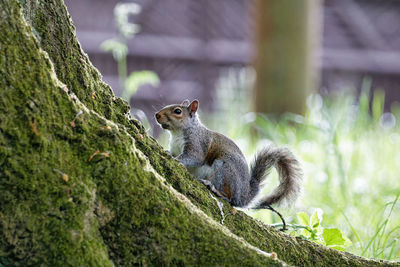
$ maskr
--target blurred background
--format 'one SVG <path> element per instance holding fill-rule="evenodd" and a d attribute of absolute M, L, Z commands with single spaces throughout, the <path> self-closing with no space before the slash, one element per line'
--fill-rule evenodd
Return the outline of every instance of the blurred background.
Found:
<path fill-rule="evenodd" d="M 400 193 L 400 125 L 400 0 L 302 0 L 138 0 L 134 1 L 88 0 L 82 1 L 64 0 L 76 28 L 76 32 L 83 49 L 117 95 L 122 97 L 130 103 L 133 115 L 140 119 L 151 134 L 168 148 L 168 136 L 154 125 L 153 113 L 168 104 L 179 103 L 186 98 L 200 100 L 201 118 L 209 128 L 222 132 L 235 140 L 250 160 L 256 149 L 269 144 L 289 146 L 301 160 L 305 175 L 305 191 L 296 209 L 282 210 L 292 225 L 293 233 L 336 248 L 369 257 L 400 260 L 400 205 L 397 201 Z M 267 223 L 279 223 L 279 219 L 267 211 L 249 212 Z M 328 229 L 338 228 L 341 232 L 335 243 L 329 243 Z M 276 172 L 266 183 L 266 192 L 277 184 Z"/>

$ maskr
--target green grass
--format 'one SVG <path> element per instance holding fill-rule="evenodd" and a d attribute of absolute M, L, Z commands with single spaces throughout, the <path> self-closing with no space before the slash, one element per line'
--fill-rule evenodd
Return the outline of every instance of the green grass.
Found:
<path fill-rule="evenodd" d="M 250 108 L 250 92 L 245 84 L 248 80 L 248 73 L 228 73 L 222 81 L 218 91 L 219 109 L 214 114 L 202 114 L 201 119 L 207 126 L 232 138 L 241 147 L 249 162 L 258 148 L 271 144 L 289 147 L 300 160 L 304 171 L 304 193 L 295 207 L 291 209 L 280 208 L 290 223 L 299 223 L 296 219 L 296 212 L 303 211 L 311 215 L 315 209 L 321 209 L 323 213 L 323 227 L 328 228 L 339 228 L 351 239 L 352 243 L 346 250 L 362 256 L 392 260 L 400 260 L 400 204 L 398 200 L 400 193 L 400 107 L 393 105 L 390 113 L 383 113 L 384 93 L 379 90 L 370 90 L 370 81 L 366 79 L 359 98 L 343 93 L 323 97 L 317 94 L 311 95 L 307 102 L 308 109 L 305 115 L 286 114 L 278 118 L 249 112 Z M 250 214 L 267 223 L 280 223 L 279 219 L 267 211 L 257 211 Z M 275 172 L 265 184 L 265 194 L 277 185 L 277 176 Z"/>

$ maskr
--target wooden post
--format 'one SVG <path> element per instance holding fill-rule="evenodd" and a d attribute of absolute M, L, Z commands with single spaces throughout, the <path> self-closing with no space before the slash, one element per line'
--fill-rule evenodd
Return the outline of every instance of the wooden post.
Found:
<path fill-rule="evenodd" d="M 320 28 L 322 28 L 322 12 L 320 0 L 256 0 L 257 4 L 256 31 L 256 57 L 254 61 L 254 65 L 257 73 L 254 104 L 257 112 L 280 114 L 286 112 L 290 112 L 302 114 L 305 109 L 306 97 L 317 88 L 319 72 L 316 57 L 319 51 L 320 43 Z"/>

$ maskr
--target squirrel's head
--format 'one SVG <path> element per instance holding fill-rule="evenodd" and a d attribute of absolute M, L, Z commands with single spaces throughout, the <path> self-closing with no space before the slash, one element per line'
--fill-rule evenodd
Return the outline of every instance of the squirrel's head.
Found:
<path fill-rule="evenodd" d="M 172 131 L 181 130 L 189 127 L 195 124 L 198 120 L 196 111 L 197 112 L 199 104 L 199 100 L 195 100 L 191 102 L 191 104 L 189 100 L 185 100 L 180 104 L 168 105 L 155 114 L 155 117 L 158 123 L 165 129 Z"/>

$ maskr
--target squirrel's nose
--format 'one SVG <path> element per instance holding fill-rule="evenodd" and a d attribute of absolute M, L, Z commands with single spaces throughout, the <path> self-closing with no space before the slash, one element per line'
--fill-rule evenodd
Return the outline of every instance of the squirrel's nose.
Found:
<path fill-rule="evenodd" d="M 157 120 L 161 118 L 161 115 L 158 113 L 156 113 L 155 116 Z"/>

